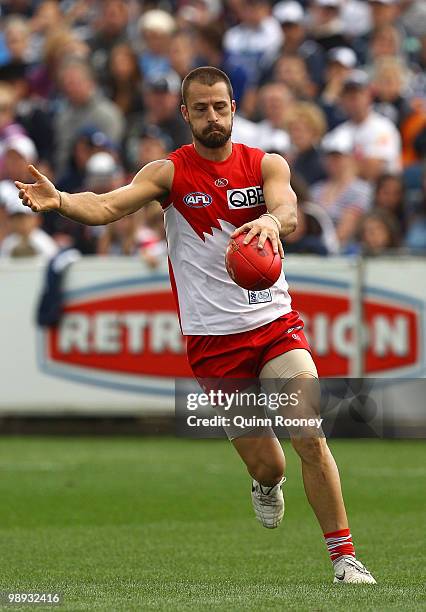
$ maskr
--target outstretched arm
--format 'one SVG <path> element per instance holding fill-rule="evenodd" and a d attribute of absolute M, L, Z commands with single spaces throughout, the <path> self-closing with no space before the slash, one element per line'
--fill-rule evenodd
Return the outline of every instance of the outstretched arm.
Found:
<path fill-rule="evenodd" d="M 173 179 L 174 169 L 172 162 L 165 160 L 159 160 L 146 165 L 135 177 L 130 184 L 105 194 L 97 194 L 90 192 L 71 194 L 59 192 L 51 182 L 33 166 L 28 167 L 36 180 L 34 184 L 26 184 L 16 181 L 15 183 L 19 190 L 19 195 L 24 205 L 29 207 L 35 212 L 44 212 L 55 210 L 64 216 L 81 223 L 89 225 L 105 225 L 132 213 L 153 200 L 161 199 L 170 191 Z"/>
<path fill-rule="evenodd" d="M 292 233 L 297 227 L 297 198 L 290 185 L 290 171 L 287 163 L 279 154 L 265 154 L 262 160 L 263 192 L 268 213 L 274 217 L 265 215 L 238 228 L 233 232 L 232 238 L 243 232 L 248 232 L 243 243 L 248 244 L 254 236 L 259 235 L 258 247 L 262 249 L 268 237 L 272 244 L 274 252 L 284 256 L 280 237 Z"/>

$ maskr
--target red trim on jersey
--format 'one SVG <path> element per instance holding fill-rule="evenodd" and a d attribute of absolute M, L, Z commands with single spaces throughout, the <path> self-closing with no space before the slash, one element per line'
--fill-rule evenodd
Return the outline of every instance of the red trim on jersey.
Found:
<path fill-rule="evenodd" d="M 178 299 L 177 288 L 173 271 L 172 263 L 171 262 L 169 257 L 168 259 L 169 277 L 173 295 L 175 301 L 177 312 L 180 328 L 182 333 L 181 317 L 179 303 Z"/>
<path fill-rule="evenodd" d="M 266 205 L 246 206 L 239 208 L 229 208 L 227 201 L 227 192 L 231 190 L 246 189 L 252 187 L 263 187 L 263 178 L 261 168 L 261 162 L 265 153 L 259 149 L 249 147 L 241 144 L 233 143 L 232 153 L 227 159 L 220 162 L 215 162 L 204 158 L 198 154 L 193 145 L 185 145 L 172 153 L 166 158 L 173 162 L 175 170 L 171 189 L 169 195 L 163 202 L 163 210 L 172 204 L 191 226 L 199 237 L 204 241 L 204 234 L 212 235 L 215 228 L 221 230 L 220 220 L 226 221 L 238 227 L 257 218 L 266 211 Z M 192 203 L 188 201 L 188 196 L 198 196 L 202 199 L 199 203 Z M 226 179 L 226 183 L 220 185 L 216 184 L 217 179 Z"/>

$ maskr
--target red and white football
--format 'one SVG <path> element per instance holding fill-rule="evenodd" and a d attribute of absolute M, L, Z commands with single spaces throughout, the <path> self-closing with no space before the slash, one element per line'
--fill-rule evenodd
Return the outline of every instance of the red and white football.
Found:
<path fill-rule="evenodd" d="M 266 240 L 263 250 L 258 248 L 258 236 L 255 236 L 248 245 L 242 244 L 247 234 L 243 232 L 234 239 L 231 239 L 227 247 L 225 257 L 226 268 L 232 280 L 241 287 L 245 289 L 257 291 L 269 288 L 277 281 L 281 273 L 282 267 L 282 261 L 279 253 L 274 254 L 270 240 Z"/>

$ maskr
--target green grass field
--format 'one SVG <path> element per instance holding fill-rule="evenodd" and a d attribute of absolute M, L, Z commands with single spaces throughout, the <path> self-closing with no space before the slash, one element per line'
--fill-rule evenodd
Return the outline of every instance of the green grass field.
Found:
<path fill-rule="evenodd" d="M 108 439 L 0 438 L 0 591 L 39 592 L 62 592 L 65 601 L 60 610 L 201 610 L 318 610 L 426 610 L 425 541 L 426 444 L 422 442 L 362 441 L 335 441 L 330 444 L 339 463 L 357 553 L 380 582 L 377 586 L 331 585 L 332 573 L 320 530 L 305 499 L 297 460 L 291 448 L 287 450 L 286 516 L 280 528 L 269 532 L 254 519 L 249 493 L 249 478 L 230 444 L 225 441 L 194 441 L 168 438 Z M 27 607 L 10 606 L 6 609 L 31 609 Z"/>

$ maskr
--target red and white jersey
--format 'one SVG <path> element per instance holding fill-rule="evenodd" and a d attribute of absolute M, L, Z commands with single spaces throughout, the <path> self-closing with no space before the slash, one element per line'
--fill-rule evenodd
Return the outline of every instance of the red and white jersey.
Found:
<path fill-rule="evenodd" d="M 233 142 L 232 154 L 223 162 L 212 162 L 200 156 L 192 145 L 185 145 L 168 156 L 175 168 L 173 184 L 169 196 L 163 204 L 172 286 L 177 303 L 183 335 L 224 335 L 251 330 L 266 324 L 291 311 L 291 302 L 285 277 L 283 272 L 274 286 L 270 289 L 262 291 L 248 291 L 235 284 L 228 275 L 225 265 L 225 251 L 231 235 L 235 228 L 255 219 L 267 211 L 263 195 L 263 183 L 261 165 L 264 151 Z"/>

